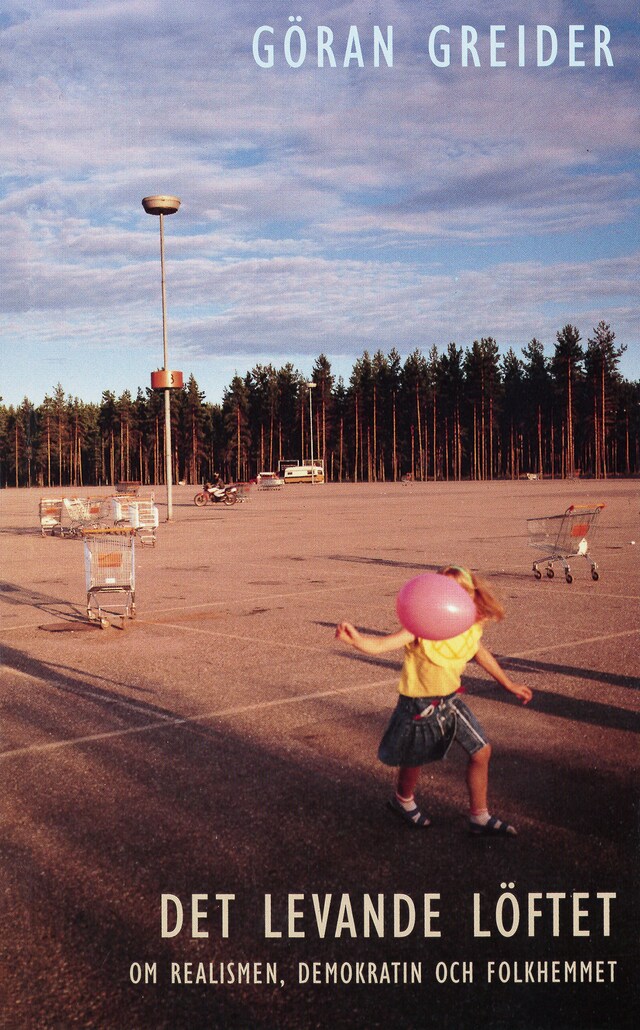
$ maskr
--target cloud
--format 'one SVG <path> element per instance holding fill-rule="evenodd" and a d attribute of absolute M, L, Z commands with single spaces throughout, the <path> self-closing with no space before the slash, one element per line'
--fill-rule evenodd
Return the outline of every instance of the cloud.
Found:
<path fill-rule="evenodd" d="M 452 339 L 464 346 L 481 335 L 495 335 L 501 345 L 524 344 L 533 334 L 551 339 L 564 321 L 580 322 L 587 332 L 605 313 L 619 334 L 632 331 L 630 284 L 637 278 L 640 262 L 638 256 L 577 263 L 506 262 L 456 275 L 445 272 L 418 273 L 414 266 L 401 262 L 331 260 L 321 257 L 240 258 L 222 265 L 195 259 L 173 262 L 168 282 L 172 347 L 180 354 L 202 357 L 225 354 L 249 355 L 266 350 L 284 359 L 288 353 L 356 354 L 362 350 L 444 346 Z M 51 318 L 43 321 L 29 312 L 13 326 L 26 325 L 31 338 L 46 343 L 77 337 L 90 348 L 106 339 L 126 338 L 134 347 L 153 347 L 158 335 L 157 265 L 153 262 L 130 264 L 126 270 L 87 271 L 82 264 L 66 271 L 63 283 L 48 266 L 35 266 L 40 278 L 30 287 L 39 294 L 41 311 L 51 310 Z"/>
<path fill-rule="evenodd" d="M 488 24 L 498 16 L 482 4 L 445 1 L 438 7 L 407 1 L 305 3 L 299 11 L 311 41 L 316 24 L 331 25 L 339 42 L 350 24 L 360 25 L 364 44 L 373 24 L 394 25 L 394 68 L 287 68 L 280 46 L 294 8 L 276 0 L 263 7 L 250 0 L 229 4 L 198 0 L 185 5 L 137 0 L 100 4 L 83 0 L 31 0 L 30 4 L 6 3 L 0 25 L 5 94 L 0 111 L 0 269 L 8 344 L 39 345 L 42 356 L 61 345 L 103 355 L 105 336 L 147 359 L 157 346 L 158 224 L 142 210 L 141 197 L 154 192 L 173 192 L 182 198 L 181 211 L 166 222 L 166 247 L 172 345 L 186 356 L 351 353 L 368 348 L 469 341 L 479 334 L 526 342 L 534 333 L 552 338 L 561 320 L 610 320 L 620 338 L 638 340 L 629 304 L 637 268 L 633 242 L 637 221 L 637 103 L 631 71 L 631 4 L 616 0 L 600 11 L 597 4 L 505 0 L 498 12 L 512 39 L 516 25 L 611 22 L 616 44 L 614 69 L 520 68 L 434 68 L 427 58 L 427 31 L 436 21 L 477 24 L 483 49 Z M 274 24 L 280 56 L 273 70 L 258 69 L 251 54 L 251 35 L 261 22 Z M 86 371 L 68 364 L 80 394 Z"/>

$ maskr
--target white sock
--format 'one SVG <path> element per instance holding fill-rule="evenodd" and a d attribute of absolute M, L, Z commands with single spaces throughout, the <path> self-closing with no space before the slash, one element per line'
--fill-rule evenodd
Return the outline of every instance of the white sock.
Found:
<path fill-rule="evenodd" d="M 409 798 L 405 798 L 401 796 L 396 792 L 396 798 L 398 802 L 405 810 L 409 811 L 415 807 L 416 807 L 415 799 L 413 795 Z"/>
<path fill-rule="evenodd" d="M 490 815 L 488 809 L 485 809 L 478 812 L 472 813 L 470 815 L 470 821 L 475 824 L 481 826 L 486 825 L 490 818 Z"/>

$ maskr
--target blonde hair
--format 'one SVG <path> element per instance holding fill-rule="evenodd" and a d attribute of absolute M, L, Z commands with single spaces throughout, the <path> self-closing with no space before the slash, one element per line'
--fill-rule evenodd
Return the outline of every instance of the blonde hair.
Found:
<path fill-rule="evenodd" d="M 449 565 L 440 570 L 440 574 L 452 577 L 473 599 L 479 621 L 499 621 L 504 617 L 505 611 L 503 606 L 485 582 L 467 568 L 460 566 Z"/>

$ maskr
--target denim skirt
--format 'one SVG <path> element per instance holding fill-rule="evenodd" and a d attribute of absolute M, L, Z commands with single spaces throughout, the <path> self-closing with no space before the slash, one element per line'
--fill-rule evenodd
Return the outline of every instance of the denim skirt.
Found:
<path fill-rule="evenodd" d="M 398 696 L 398 701 L 379 746 L 378 759 L 388 766 L 418 766 L 443 759 L 455 739 L 471 755 L 486 745 L 487 740 L 482 726 L 458 694 L 452 694 L 443 698 Z"/>

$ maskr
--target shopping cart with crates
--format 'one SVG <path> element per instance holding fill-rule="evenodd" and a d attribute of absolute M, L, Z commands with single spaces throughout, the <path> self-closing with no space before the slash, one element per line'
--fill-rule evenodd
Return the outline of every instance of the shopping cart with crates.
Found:
<path fill-rule="evenodd" d="M 56 498 L 49 497 L 45 498 L 41 498 L 39 504 L 39 517 L 41 529 L 41 535 L 44 537 L 48 531 L 53 536 L 57 531 L 62 536 L 62 516 L 63 502 L 62 498 Z"/>
<path fill-rule="evenodd" d="M 152 495 L 150 498 L 139 499 L 130 502 L 128 510 L 130 526 L 137 534 L 141 544 L 156 545 L 156 533 L 159 523 L 159 514 Z"/>
<path fill-rule="evenodd" d="M 83 530 L 87 601 L 87 616 L 90 621 L 98 621 L 104 629 L 111 624 L 109 616 L 119 617 L 123 628 L 127 618 L 133 619 L 135 615 L 135 530 L 129 527 L 112 527 Z M 101 601 L 100 595 L 105 595 L 105 600 Z"/>
<path fill-rule="evenodd" d="M 584 557 L 591 567 L 592 580 L 599 580 L 598 566 L 589 550 L 599 516 L 605 505 L 598 504 L 594 506 L 569 506 L 563 514 L 538 518 L 526 519 L 530 546 L 536 550 L 543 552 L 544 556 L 533 563 L 533 571 L 536 578 L 541 580 L 542 576 L 539 566 L 546 562 L 546 576 L 551 579 L 554 575 L 554 563 L 560 562 L 564 570 L 566 582 L 570 583 L 574 580 L 567 559 L 575 557 Z"/>
<path fill-rule="evenodd" d="M 115 526 L 120 525 L 125 526 L 129 525 L 130 506 L 137 501 L 137 497 L 132 494 L 118 494 L 110 498 L 109 502 L 111 510 L 111 517 Z"/>

